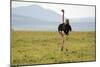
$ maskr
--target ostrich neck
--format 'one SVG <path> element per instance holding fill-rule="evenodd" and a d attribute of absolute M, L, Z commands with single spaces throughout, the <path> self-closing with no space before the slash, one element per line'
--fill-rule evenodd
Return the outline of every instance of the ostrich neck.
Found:
<path fill-rule="evenodd" d="M 62 17 L 62 21 L 64 24 L 64 11 Z"/>

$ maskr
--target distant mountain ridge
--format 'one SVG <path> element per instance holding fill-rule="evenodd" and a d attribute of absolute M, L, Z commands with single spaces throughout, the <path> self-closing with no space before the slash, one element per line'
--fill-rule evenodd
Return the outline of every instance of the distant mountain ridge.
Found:
<path fill-rule="evenodd" d="M 45 9 L 37 5 L 31 5 L 29 6 L 25 6 L 14 8 L 12 10 L 12 14 L 14 15 L 25 16 L 35 18 L 37 18 L 41 20 L 41 19 L 44 20 L 54 22 L 58 22 L 61 18 L 61 16 L 55 12 L 51 10 L 47 9 Z"/>

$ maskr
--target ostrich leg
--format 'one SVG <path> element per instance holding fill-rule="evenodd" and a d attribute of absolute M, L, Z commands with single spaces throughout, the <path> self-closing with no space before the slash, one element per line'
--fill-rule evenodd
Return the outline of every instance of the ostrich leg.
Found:
<path fill-rule="evenodd" d="M 62 31 L 59 31 L 59 33 L 61 36 L 62 41 L 60 42 L 62 42 L 61 47 L 61 51 L 63 51 L 64 45 L 64 35 Z"/>
<path fill-rule="evenodd" d="M 62 37 L 62 42 L 61 51 L 63 51 L 64 45 L 64 34 Z"/>

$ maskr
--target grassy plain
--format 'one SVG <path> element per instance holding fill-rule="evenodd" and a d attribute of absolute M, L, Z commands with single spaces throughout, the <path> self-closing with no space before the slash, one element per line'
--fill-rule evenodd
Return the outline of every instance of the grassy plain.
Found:
<path fill-rule="evenodd" d="M 60 63 L 64 63 L 73 62 L 90 61 L 95 61 L 96 59 L 95 53 L 96 54 L 95 48 L 96 50 L 95 39 L 95 32 L 71 32 L 67 39 L 66 40 L 64 47 L 64 51 L 62 51 L 60 50 L 61 46 L 62 43 L 61 38 L 58 32 L 40 32 L 24 31 L 12 31 L 11 42 L 11 51 L 12 49 L 11 58 L 12 58 L 11 61 L 12 65 L 22 65 L 26 64 L 24 65 L 33 64 L 43 64 Z M 67 51 L 66 52 L 66 47 L 69 50 Z"/>

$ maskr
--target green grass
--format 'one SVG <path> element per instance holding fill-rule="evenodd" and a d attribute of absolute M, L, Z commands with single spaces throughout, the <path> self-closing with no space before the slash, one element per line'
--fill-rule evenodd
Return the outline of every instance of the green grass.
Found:
<path fill-rule="evenodd" d="M 96 53 L 95 48 L 96 48 L 95 41 L 95 32 L 71 32 L 69 36 L 68 35 L 68 39 L 64 40 L 66 41 L 64 47 L 64 51 L 59 50 L 61 49 L 61 45 L 62 43 L 60 35 L 59 36 L 58 32 L 34 32 L 28 31 L 30 32 L 22 31 L 13 31 L 12 34 L 12 46 L 11 44 L 12 48 L 11 47 L 12 51 L 12 56 L 11 56 L 12 58 L 11 63 L 12 61 L 12 65 L 22 65 L 26 64 L 24 65 L 31 64 L 42 64 L 55 63 L 72 62 L 89 61 L 94 61 L 96 60 L 95 51 Z M 69 50 L 67 51 L 66 52 L 66 47 Z"/>

